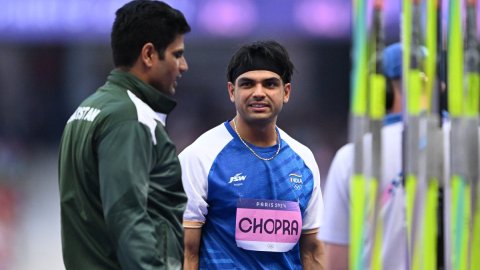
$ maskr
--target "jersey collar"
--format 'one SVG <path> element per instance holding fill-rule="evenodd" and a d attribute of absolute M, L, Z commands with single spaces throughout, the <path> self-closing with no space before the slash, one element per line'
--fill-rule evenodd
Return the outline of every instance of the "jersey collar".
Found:
<path fill-rule="evenodd" d="M 160 113 L 167 114 L 173 110 L 176 105 L 176 101 L 172 99 L 158 90 L 142 81 L 132 74 L 128 72 L 117 69 L 113 69 L 107 79 L 109 83 L 110 82 L 121 86 L 129 90 L 133 93 L 140 99 L 148 105 L 155 111 Z"/>

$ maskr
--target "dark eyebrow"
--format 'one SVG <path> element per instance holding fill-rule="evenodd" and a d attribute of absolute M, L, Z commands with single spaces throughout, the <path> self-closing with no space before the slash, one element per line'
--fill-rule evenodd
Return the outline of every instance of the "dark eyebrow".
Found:
<path fill-rule="evenodd" d="M 276 82 L 280 83 L 281 81 L 279 78 L 275 77 L 270 77 L 272 78 L 268 78 L 262 81 L 266 82 Z"/>
<path fill-rule="evenodd" d="M 237 80 L 239 81 L 237 83 L 241 84 L 240 83 L 248 82 L 252 82 L 255 80 L 245 77 L 241 78 Z"/>

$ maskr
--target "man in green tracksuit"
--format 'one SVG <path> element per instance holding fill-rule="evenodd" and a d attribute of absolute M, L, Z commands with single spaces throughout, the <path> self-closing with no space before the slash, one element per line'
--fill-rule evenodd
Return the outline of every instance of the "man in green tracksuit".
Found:
<path fill-rule="evenodd" d="M 178 269 L 182 268 L 183 254 L 181 220 L 187 199 L 182 186 L 180 165 L 177 158 L 175 146 L 169 138 L 165 129 L 166 116 L 177 104 L 169 97 L 174 94 L 177 80 L 188 68 L 184 55 L 184 35 L 191 30 L 182 13 L 159 1 L 138 0 L 127 3 L 117 11 L 111 34 L 111 42 L 115 67 L 108 77 L 107 82 L 88 98 L 84 100 L 68 120 L 61 140 L 59 160 L 59 184 L 61 200 L 61 214 L 63 257 L 66 269 Z"/>

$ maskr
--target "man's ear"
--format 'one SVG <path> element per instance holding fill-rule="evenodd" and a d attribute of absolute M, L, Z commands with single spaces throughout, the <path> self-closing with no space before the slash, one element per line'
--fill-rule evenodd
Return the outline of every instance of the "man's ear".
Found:
<path fill-rule="evenodd" d="M 284 85 L 284 94 L 283 103 L 288 103 L 291 91 L 291 83 L 288 83 Z"/>
<path fill-rule="evenodd" d="M 146 67 L 150 67 L 153 65 L 154 61 L 158 56 L 157 57 L 157 52 L 153 44 L 149 42 L 149 43 L 144 44 L 144 45 L 141 50 L 140 57 L 142 62 Z"/>
<path fill-rule="evenodd" d="M 235 87 L 233 83 L 229 82 L 227 83 L 227 87 L 229 95 L 231 102 L 234 102 L 235 101 L 234 96 Z"/>

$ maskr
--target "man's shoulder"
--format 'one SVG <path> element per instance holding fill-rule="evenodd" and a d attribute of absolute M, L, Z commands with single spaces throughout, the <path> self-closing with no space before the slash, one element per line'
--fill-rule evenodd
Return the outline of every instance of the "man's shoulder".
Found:
<path fill-rule="evenodd" d="M 202 146 L 207 146 L 209 145 L 216 140 L 224 138 L 228 138 L 230 140 L 232 137 L 225 126 L 225 123 L 221 123 L 215 127 L 210 129 L 199 136 L 191 145 Z"/>
<path fill-rule="evenodd" d="M 232 136 L 226 127 L 224 122 L 207 131 L 201 135 L 191 144 L 184 149 L 180 154 L 182 156 L 195 154 L 200 153 L 205 153 L 218 152 L 218 150 L 223 148 L 228 142 L 232 140 Z"/>
<path fill-rule="evenodd" d="M 278 128 L 280 135 L 281 139 L 287 143 L 294 152 L 301 155 L 309 155 L 313 156 L 313 153 L 311 149 L 296 139 L 295 139 L 282 129 Z"/>
<path fill-rule="evenodd" d="M 153 110 L 145 104 L 144 106 L 139 106 L 127 91 L 123 91 L 117 87 L 104 85 L 98 89 L 81 103 L 80 107 L 91 107 L 100 110 L 99 118 L 100 117 L 108 120 L 108 122 L 114 123 L 132 120 L 135 121 L 140 121 L 139 116 L 152 115 L 154 114 Z M 151 113 L 145 113 L 145 111 L 151 111 Z"/>
<path fill-rule="evenodd" d="M 344 158 L 353 158 L 355 148 L 353 143 L 350 142 L 343 145 L 343 146 L 338 149 L 335 155 L 336 156 Z"/>

